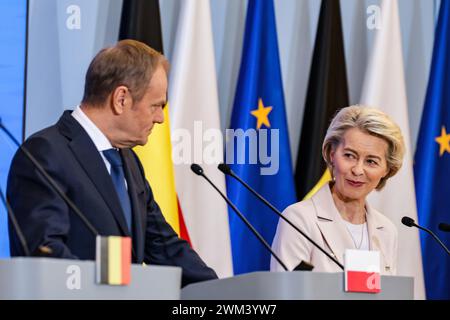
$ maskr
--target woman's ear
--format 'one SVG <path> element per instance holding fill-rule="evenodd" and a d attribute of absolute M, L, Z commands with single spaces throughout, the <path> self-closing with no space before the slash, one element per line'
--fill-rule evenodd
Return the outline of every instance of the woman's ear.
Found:
<path fill-rule="evenodd" d="M 335 155 L 336 151 L 334 147 L 331 147 L 330 154 L 330 165 L 333 166 L 334 166 L 335 159 Z"/>

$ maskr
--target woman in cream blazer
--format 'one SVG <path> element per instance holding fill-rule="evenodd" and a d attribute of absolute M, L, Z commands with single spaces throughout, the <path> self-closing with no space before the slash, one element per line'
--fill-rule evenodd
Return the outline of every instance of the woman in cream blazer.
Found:
<path fill-rule="evenodd" d="M 382 274 L 396 274 L 398 231 L 391 221 L 367 203 L 366 198 L 371 191 L 382 189 L 388 179 L 397 173 L 401 166 L 404 152 L 404 142 L 399 128 L 387 115 L 376 109 L 359 106 L 353 106 L 341 109 L 332 121 L 325 137 L 322 149 L 323 156 L 333 180 L 323 186 L 310 198 L 290 206 L 282 213 L 291 221 L 342 264 L 345 249 L 376 250 L 380 252 L 381 263 L 380 270 Z M 336 272 L 343 271 L 336 264 L 289 225 L 284 220 L 280 219 L 272 246 L 273 249 L 291 271 L 303 261 L 314 265 L 313 271 L 324 272 Z M 284 271 L 276 260 L 271 258 L 271 271 Z"/>

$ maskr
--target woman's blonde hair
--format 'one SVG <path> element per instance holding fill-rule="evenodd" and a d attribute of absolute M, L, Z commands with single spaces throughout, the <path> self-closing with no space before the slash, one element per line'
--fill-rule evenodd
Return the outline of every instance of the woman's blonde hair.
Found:
<path fill-rule="evenodd" d="M 342 108 L 334 117 L 327 131 L 322 147 L 322 155 L 329 169 L 332 173 L 331 151 L 336 149 L 341 142 L 344 135 L 347 130 L 353 128 L 357 128 L 364 132 L 382 139 L 388 143 L 388 148 L 386 156 L 386 160 L 388 169 L 388 174 L 382 178 L 375 189 L 380 190 L 385 186 L 387 180 L 398 172 L 402 165 L 405 148 L 403 137 L 398 126 L 389 116 L 377 109 L 361 105 L 354 105 L 348 107 Z"/>

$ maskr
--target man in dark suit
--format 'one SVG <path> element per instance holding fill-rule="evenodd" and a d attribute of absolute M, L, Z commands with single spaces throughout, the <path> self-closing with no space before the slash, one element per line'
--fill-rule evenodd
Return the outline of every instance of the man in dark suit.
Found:
<path fill-rule="evenodd" d="M 183 270 L 182 283 L 186 285 L 193 282 L 217 278 L 215 272 L 206 265 L 185 240 L 180 239 L 164 218 L 145 177 L 143 168 L 132 147 L 145 144 L 154 125 L 164 122 L 163 109 L 166 103 L 168 62 L 162 55 L 144 44 L 133 40 L 124 40 L 112 47 L 101 50 L 92 61 L 87 71 L 84 95 L 81 105 L 73 111 L 65 111 L 56 124 L 32 135 L 24 142 L 24 146 L 39 162 L 101 235 L 127 236 L 132 238 L 132 259 L 134 263 L 180 266 Z M 95 236 L 58 195 L 19 148 L 13 160 L 8 179 L 8 198 L 24 233 L 32 254 L 71 259 L 95 259 Z M 10 227 L 10 249 L 13 256 L 23 255 L 15 230 Z"/>

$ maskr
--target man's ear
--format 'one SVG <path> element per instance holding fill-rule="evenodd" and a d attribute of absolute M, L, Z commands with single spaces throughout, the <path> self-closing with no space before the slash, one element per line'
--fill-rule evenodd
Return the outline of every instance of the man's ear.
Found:
<path fill-rule="evenodd" d="M 131 97 L 129 93 L 129 89 L 125 86 L 117 86 L 112 93 L 111 99 L 113 112 L 116 114 L 122 114 L 127 104 L 131 103 Z"/>

